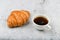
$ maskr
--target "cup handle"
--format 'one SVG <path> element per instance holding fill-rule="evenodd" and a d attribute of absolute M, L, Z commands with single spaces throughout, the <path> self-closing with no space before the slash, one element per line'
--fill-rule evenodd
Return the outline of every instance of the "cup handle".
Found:
<path fill-rule="evenodd" d="M 48 26 L 49 30 L 51 30 L 51 26 L 49 24 Z"/>
<path fill-rule="evenodd" d="M 49 25 L 47 25 L 47 30 L 51 30 L 51 26 Z"/>

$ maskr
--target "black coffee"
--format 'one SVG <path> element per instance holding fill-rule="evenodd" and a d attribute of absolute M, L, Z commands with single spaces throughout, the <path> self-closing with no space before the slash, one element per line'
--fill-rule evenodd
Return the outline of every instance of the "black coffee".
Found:
<path fill-rule="evenodd" d="M 34 19 L 34 23 L 38 24 L 39 25 L 45 25 L 49 22 L 48 21 L 45 17 L 37 17 Z"/>

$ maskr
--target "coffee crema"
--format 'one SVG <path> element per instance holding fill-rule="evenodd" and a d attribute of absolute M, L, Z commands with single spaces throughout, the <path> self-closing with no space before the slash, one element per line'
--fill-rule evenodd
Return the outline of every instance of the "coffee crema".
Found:
<path fill-rule="evenodd" d="M 33 20 L 35 24 L 36 23 L 38 25 L 44 25 L 48 24 L 48 22 L 47 18 L 46 18 L 42 16 L 41 17 L 37 17 Z"/>

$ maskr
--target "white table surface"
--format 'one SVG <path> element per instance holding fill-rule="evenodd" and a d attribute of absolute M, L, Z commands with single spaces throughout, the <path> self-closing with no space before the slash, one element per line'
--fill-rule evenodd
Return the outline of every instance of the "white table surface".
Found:
<path fill-rule="evenodd" d="M 7 39 L 14 40 L 12 39 L 18 40 L 16 39 L 21 40 L 54 40 L 52 39 L 57 40 L 59 40 L 60 38 L 60 0 L 45 0 L 45 3 L 41 5 L 44 7 L 42 9 L 40 4 L 39 6 L 40 2 L 42 3 L 42 1 L 40 0 L 0 0 L 0 38 L 1 40 L 4 39 L 9 40 Z M 30 17 L 31 17 L 29 21 L 29 23 L 28 23 L 22 27 L 16 28 L 11 28 L 13 29 L 8 28 L 8 26 L 6 24 L 6 20 L 8 16 L 9 16 L 11 11 L 16 9 L 20 9 L 20 10 L 24 9 L 25 10 L 29 10 L 31 15 Z M 33 26 L 31 19 L 32 21 L 32 17 L 34 17 L 36 15 L 41 15 L 39 14 L 44 14 L 48 16 L 50 20 L 50 25 L 53 29 L 53 31 L 49 31 L 43 32 L 39 31 L 34 28 L 34 24 Z M 2 18 L 1 19 L 1 17 L 2 17 Z"/>

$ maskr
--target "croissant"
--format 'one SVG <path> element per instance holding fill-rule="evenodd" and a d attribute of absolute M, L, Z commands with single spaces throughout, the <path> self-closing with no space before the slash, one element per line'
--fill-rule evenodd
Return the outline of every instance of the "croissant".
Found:
<path fill-rule="evenodd" d="M 26 21 L 28 21 L 30 16 L 30 12 L 26 10 L 15 10 L 13 11 L 12 11 L 7 20 L 7 23 L 8 27 L 12 28 L 16 27 L 20 27 L 26 23 L 28 22 Z"/>

